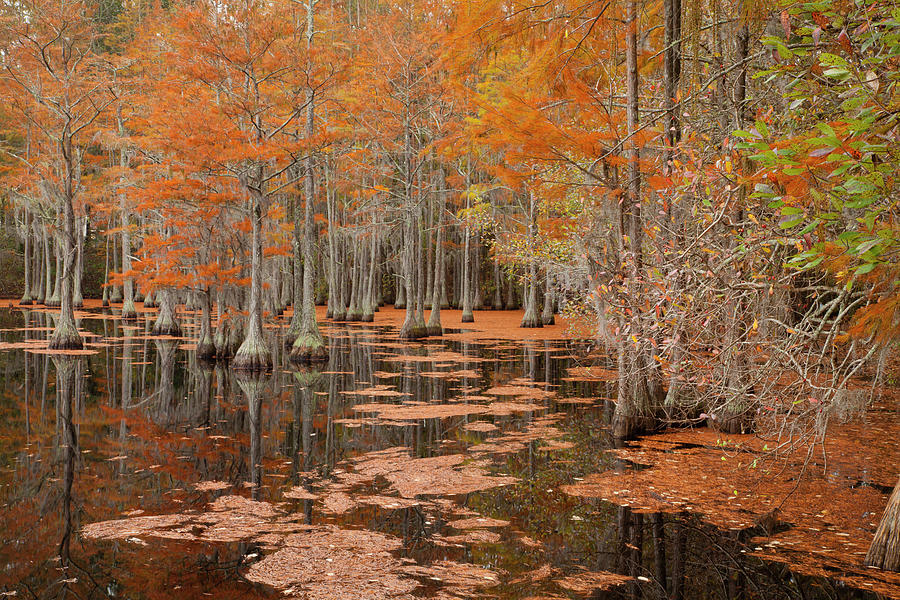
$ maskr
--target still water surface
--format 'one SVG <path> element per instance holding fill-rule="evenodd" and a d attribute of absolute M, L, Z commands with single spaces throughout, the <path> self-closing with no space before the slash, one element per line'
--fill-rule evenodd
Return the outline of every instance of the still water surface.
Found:
<path fill-rule="evenodd" d="M 330 362 L 315 369 L 290 367 L 279 348 L 285 322 L 269 330 L 277 368 L 259 377 L 238 376 L 225 365 L 198 362 L 189 339 L 152 338 L 148 319 L 122 324 L 115 311 L 83 310 L 79 328 L 92 335 L 85 355 L 53 358 L 39 350 L 53 326 L 53 313 L 2 308 L 0 438 L 0 595 L 21 598 L 276 598 L 285 596 L 324 598 L 390 597 L 479 598 L 861 598 L 866 596 L 826 580 L 794 576 L 783 567 L 744 556 L 750 532 L 722 532 L 688 515 L 639 514 L 603 501 L 571 498 L 559 488 L 600 470 L 638 468 L 606 455 L 613 383 L 566 377 L 584 349 L 571 341 L 471 339 L 461 334 L 409 344 L 397 344 L 395 330 L 369 324 L 329 324 L 324 330 L 330 346 Z M 606 572 L 635 578 L 625 586 Z"/>

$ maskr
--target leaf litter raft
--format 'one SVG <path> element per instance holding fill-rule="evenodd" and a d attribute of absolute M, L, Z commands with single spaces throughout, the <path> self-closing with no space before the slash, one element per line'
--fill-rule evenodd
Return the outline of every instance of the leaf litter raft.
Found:
<path fill-rule="evenodd" d="M 499 583 L 499 575 L 493 571 L 472 565 L 444 560 L 425 565 L 412 564 L 391 554 L 402 548 L 402 540 L 386 534 L 365 530 L 343 529 L 333 525 L 313 526 L 294 522 L 292 516 L 270 504 L 251 500 L 238 496 L 224 496 L 211 503 L 205 512 L 136 517 L 91 524 L 84 527 L 83 532 L 89 538 L 126 540 L 143 545 L 147 543 L 137 536 L 186 540 L 255 542 L 272 551 L 260 561 L 251 565 L 244 576 L 250 581 L 280 589 L 286 596 L 313 600 L 388 599 L 413 600 L 424 578 L 430 587 L 441 586 L 436 598 L 451 598 L 461 594 L 465 596 Z"/>

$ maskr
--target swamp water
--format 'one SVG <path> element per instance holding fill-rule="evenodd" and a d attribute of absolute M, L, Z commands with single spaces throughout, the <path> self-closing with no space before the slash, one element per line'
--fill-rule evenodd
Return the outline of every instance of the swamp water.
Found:
<path fill-rule="evenodd" d="M 0 377 L 0 597 L 35 598 L 475 598 L 864 598 L 868 596 L 829 579 L 794 575 L 784 566 L 748 556 L 746 542 L 754 532 L 717 529 L 688 514 L 642 513 L 598 499 L 572 497 L 560 489 L 596 472 L 641 468 L 607 453 L 614 382 L 602 368 L 586 375 L 574 368 L 585 349 L 566 339 L 496 339 L 455 334 L 402 345 L 391 325 L 326 323 L 323 327 L 331 355 L 327 364 L 299 369 L 288 364 L 279 341 L 288 319 L 269 329 L 276 367 L 270 374 L 238 375 L 225 365 L 197 362 L 191 341 L 197 315 L 184 314 L 185 339 L 151 337 L 151 312 L 124 324 L 116 312 L 96 308 L 77 313 L 87 344 L 82 354 L 52 357 L 44 350 L 55 316 L 45 310 L 0 309 Z M 477 319 L 500 319 L 488 311 Z M 519 315 L 505 315 L 513 328 Z"/>

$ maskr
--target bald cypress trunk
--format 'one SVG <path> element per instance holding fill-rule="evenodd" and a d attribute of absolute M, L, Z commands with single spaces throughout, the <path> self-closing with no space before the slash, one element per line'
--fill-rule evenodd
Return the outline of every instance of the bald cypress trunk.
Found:
<path fill-rule="evenodd" d="M 20 305 L 29 305 L 33 304 L 32 293 L 32 276 L 31 271 L 32 263 L 31 226 L 31 212 L 25 209 L 24 214 L 24 254 L 24 288 L 23 295 L 20 301 Z"/>
<path fill-rule="evenodd" d="M 350 302 L 347 310 L 346 321 L 360 321 L 361 315 L 359 305 L 360 281 L 361 268 L 359 262 L 358 242 L 353 247 L 351 253 L 353 261 L 349 268 L 350 274 Z"/>
<path fill-rule="evenodd" d="M 888 502 L 865 559 L 865 565 L 878 568 L 888 571 L 900 571 L 900 476 L 898 480 Z"/>
<path fill-rule="evenodd" d="M 76 236 L 76 256 L 73 286 L 73 306 L 76 308 L 82 308 L 84 304 L 82 289 L 82 278 L 84 266 L 84 256 L 85 228 L 88 223 L 87 218 L 85 217 L 81 220 L 84 225 L 78 224 Z"/>
<path fill-rule="evenodd" d="M 62 235 L 63 258 L 60 297 L 60 315 L 49 344 L 50 349 L 81 349 L 83 344 L 75 322 L 73 297 L 74 273 L 76 254 L 75 241 L 76 229 L 74 206 L 75 191 L 80 175 L 78 152 L 71 139 L 66 137 L 61 144 L 65 168 L 65 178 L 63 184 L 62 211 L 63 228 Z"/>
<path fill-rule="evenodd" d="M 620 255 L 623 265 L 622 271 L 628 274 L 628 302 L 631 310 L 619 341 L 618 380 L 618 396 L 612 424 L 613 437 L 621 439 L 627 439 L 651 428 L 653 423 L 651 394 L 646 377 L 648 369 L 642 318 L 642 286 L 641 282 L 643 229 L 641 210 L 641 188 L 639 164 L 639 151 L 635 138 L 639 120 L 639 88 L 637 54 L 637 0 L 628 0 L 626 8 L 626 79 L 627 133 L 626 154 L 628 161 L 628 182 L 626 200 L 620 205 L 622 225 Z"/>
<path fill-rule="evenodd" d="M 112 254 L 112 271 L 118 273 L 122 273 L 121 264 L 121 258 L 120 249 L 117 245 L 117 236 L 111 236 Z M 110 303 L 119 303 L 123 302 L 123 296 L 122 287 L 118 284 L 110 287 L 109 299 Z"/>
<path fill-rule="evenodd" d="M 152 335 L 160 335 L 181 336 L 182 332 L 176 316 L 176 305 L 175 292 L 167 288 L 157 289 L 156 295 L 159 299 L 160 309 L 152 329 Z"/>
<path fill-rule="evenodd" d="M 377 274 L 376 262 L 378 245 L 376 232 L 377 228 L 377 223 L 370 237 L 369 254 L 368 277 L 364 277 L 365 287 L 361 309 L 361 320 L 364 322 L 374 322 L 374 313 L 377 311 L 377 303 L 375 295 L 375 286 Z"/>
<path fill-rule="evenodd" d="M 44 261 L 44 274 L 43 287 L 41 297 L 42 304 L 47 305 L 52 294 L 52 276 L 53 272 L 51 266 L 51 250 L 53 246 L 46 227 L 43 227 L 42 235 L 43 241 L 44 253 L 43 257 Z"/>
<path fill-rule="evenodd" d="M 474 240 L 472 277 L 473 299 L 472 303 L 473 309 L 480 309 L 484 308 L 484 301 L 481 283 L 481 237 L 480 232 L 476 231 Z"/>
<path fill-rule="evenodd" d="M 534 328 L 543 327 L 542 321 L 537 309 L 537 275 L 534 256 L 534 252 L 536 240 L 536 208 L 534 195 L 530 191 L 529 196 L 528 233 L 527 246 L 529 250 L 530 259 L 528 266 L 528 276 L 525 283 L 526 287 L 525 300 L 525 312 L 520 327 L 525 328 Z"/>
<path fill-rule="evenodd" d="M 493 301 L 493 310 L 503 310 L 503 282 L 501 278 L 501 270 L 499 261 L 495 256 L 493 260 L 494 285 L 495 287 Z"/>
<path fill-rule="evenodd" d="M 320 362 L 328 359 L 328 351 L 318 327 L 315 309 L 314 287 L 316 272 L 316 233 L 313 210 L 315 199 L 315 173 L 314 154 L 311 150 L 306 156 L 305 165 L 304 197 L 303 252 L 304 258 L 302 315 L 301 330 L 292 347 L 290 356 L 291 360 L 299 362 Z M 313 88 L 308 86 L 306 93 L 306 137 L 310 139 L 314 136 L 315 114 L 315 98 Z M 312 49 L 314 37 L 314 4 L 311 0 L 307 5 L 307 50 Z M 295 222 L 295 232 L 299 229 Z"/>
<path fill-rule="evenodd" d="M 61 245 L 59 239 L 57 238 L 52 245 L 55 264 L 53 284 L 52 290 L 49 297 L 46 302 L 46 305 L 50 307 L 60 307 L 61 295 L 60 287 L 62 279 L 62 274 L 60 250 Z"/>
<path fill-rule="evenodd" d="M 270 369 L 272 365 L 271 355 L 267 346 L 262 325 L 262 205 L 263 199 L 258 191 L 251 192 L 251 227 L 252 231 L 251 242 L 251 282 L 249 302 L 249 319 L 245 339 L 236 352 L 231 367 L 240 370 L 257 371 Z"/>
<path fill-rule="evenodd" d="M 295 234 L 292 241 L 293 253 L 293 266 L 292 270 L 293 284 L 292 304 L 293 312 L 289 326 L 284 335 L 283 340 L 285 347 L 291 347 L 301 331 L 303 298 L 302 281 L 303 264 L 302 247 L 302 236 L 296 234 L 297 224 L 301 222 L 300 205 L 295 198 L 292 202 L 292 214 L 295 226 Z"/>
<path fill-rule="evenodd" d="M 552 280 L 551 274 L 547 273 L 545 276 L 544 303 L 541 318 L 543 325 L 552 325 L 555 323 L 554 310 L 554 302 Z"/>
<path fill-rule="evenodd" d="M 402 282 L 405 288 L 407 298 L 414 298 L 413 285 L 413 255 L 415 243 L 414 238 L 416 229 L 413 223 L 414 219 L 411 214 L 406 222 L 405 247 L 403 254 L 403 262 L 404 276 Z M 405 340 L 416 339 L 415 324 L 415 318 L 413 302 L 410 301 L 406 303 L 406 309 L 405 318 L 399 333 L 399 338 Z"/>
<path fill-rule="evenodd" d="M 427 325 L 427 334 L 437 336 L 442 335 L 443 331 L 441 323 L 441 298 L 443 294 L 443 287 L 445 283 L 443 237 L 443 216 L 444 208 L 443 185 L 438 189 L 437 224 L 435 251 L 433 285 L 431 296 L 432 300 L 431 311 Z M 441 171 L 441 184 L 443 184 L 443 176 Z"/>
<path fill-rule="evenodd" d="M 209 287 L 198 292 L 200 296 L 201 318 L 200 331 L 197 346 L 197 357 L 200 359 L 207 359 L 214 358 L 216 354 L 216 348 L 213 340 L 211 328 L 211 304 Z"/>
<path fill-rule="evenodd" d="M 419 338 L 428 336 L 427 325 L 424 316 L 425 292 L 426 277 L 425 270 L 425 263 L 423 250 L 424 240 L 424 233 L 420 231 L 417 234 L 416 284 L 416 300 L 415 321 L 416 333 Z M 421 209 L 420 212 L 420 223 L 421 221 Z"/>

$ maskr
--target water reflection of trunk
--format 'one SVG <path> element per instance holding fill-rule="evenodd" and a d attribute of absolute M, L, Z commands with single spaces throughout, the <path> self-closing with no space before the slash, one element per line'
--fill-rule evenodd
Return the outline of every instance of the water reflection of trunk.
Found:
<path fill-rule="evenodd" d="M 206 361 L 198 361 L 194 367 L 195 397 L 202 407 L 200 426 L 211 427 L 214 421 L 212 413 L 211 391 L 212 371 L 212 366 Z"/>
<path fill-rule="evenodd" d="M 665 523 L 661 513 L 657 513 L 650 514 L 650 520 L 652 527 L 654 546 L 654 567 L 655 578 L 663 593 L 665 594 L 667 590 L 667 575 L 666 552 Z"/>
<path fill-rule="evenodd" d="M 674 523 L 673 542 L 672 579 L 670 600 L 683 600 L 684 594 L 684 573 L 686 545 L 686 535 L 682 524 L 677 519 Z"/>
<path fill-rule="evenodd" d="M 80 387 L 78 383 L 82 369 L 82 361 L 71 357 L 53 357 L 57 373 L 57 411 L 59 438 L 58 453 L 63 468 L 62 485 L 62 519 L 63 531 L 58 550 L 62 580 L 71 580 L 69 576 L 71 535 L 73 530 L 72 505 L 72 490 L 75 472 L 75 461 L 78 454 L 78 438 L 76 429 L 72 422 L 73 405 Z M 63 583 L 63 595 L 68 583 Z"/>
<path fill-rule="evenodd" d="M 25 411 L 25 424 L 26 444 L 30 445 L 30 435 L 31 431 L 30 422 L 30 390 L 31 377 L 29 361 L 30 352 L 23 352 L 24 368 L 24 389 Z M 29 330 L 31 326 L 31 311 L 23 311 L 24 321 L 24 341 L 27 343 L 30 338 L 29 334 Z M 26 228 L 26 240 L 29 238 L 28 231 Z M 30 290 L 26 288 L 26 295 L 30 294 Z"/>
<path fill-rule="evenodd" d="M 256 371 L 245 371 L 235 371 L 235 377 L 238 385 L 247 398 L 248 404 L 250 443 L 250 461 L 249 468 L 250 472 L 251 494 L 252 499 L 259 500 L 263 474 L 261 440 L 262 436 L 261 425 L 261 415 L 262 395 L 266 382 L 263 373 Z"/>
<path fill-rule="evenodd" d="M 629 586 L 629 594 L 636 599 L 640 594 L 640 588 L 637 581 L 637 577 L 644 576 L 643 565 L 643 513 L 634 512 L 628 507 L 621 506 L 617 508 L 617 526 L 616 569 L 618 573 L 631 576 L 634 580 Z"/>
<path fill-rule="evenodd" d="M 314 467 L 314 447 L 313 438 L 315 434 L 313 419 L 314 421 L 316 400 L 315 393 L 323 379 L 321 373 L 317 370 L 302 370 L 294 372 L 295 384 L 295 415 L 297 415 L 296 403 L 299 399 L 300 406 L 299 411 L 301 440 L 303 457 L 303 472 L 310 472 Z M 326 456 L 330 458 L 331 449 L 329 447 L 332 443 L 329 424 L 326 434 Z M 333 411 L 329 408 L 327 412 L 329 423 Z"/>
<path fill-rule="evenodd" d="M 120 421 L 120 454 L 124 455 L 128 432 L 126 415 L 131 403 L 132 393 L 132 343 L 128 340 L 124 341 L 122 355 L 122 370 L 121 403 L 122 417 Z M 124 474 L 125 466 L 125 461 L 119 461 L 118 465 L 120 474 Z"/>
<path fill-rule="evenodd" d="M 175 398 L 174 379 L 176 352 L 176 342 L 169 340 L 154 340 L 157 351 L 158 361 L 158 379 L 156 396 L 158 400 L 157 404 L 161 409 L 164 416 L 175 417 L 169 413 L 175 408 Z"/>

